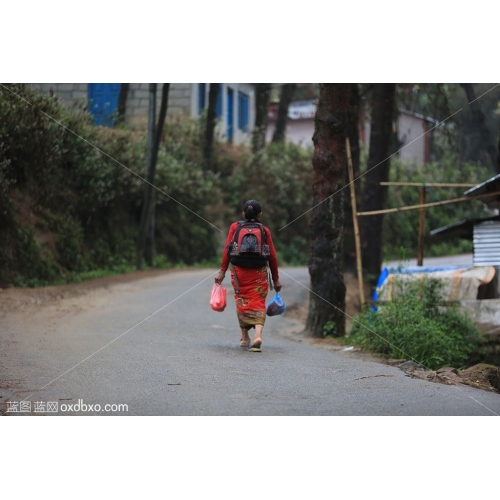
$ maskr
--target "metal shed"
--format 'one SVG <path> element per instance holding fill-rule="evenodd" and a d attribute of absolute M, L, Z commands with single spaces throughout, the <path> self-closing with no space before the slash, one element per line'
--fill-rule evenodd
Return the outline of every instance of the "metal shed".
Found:
<path fill-rule="evenodd" d="M 474 247 L 473 262 L 474 266 L 482 266 L 487 265 L 500 266 L 500 221 L 490 220 L 474 224 L 473 229 L 473 243 Z"/>
<path fill-rule="evenodd" d="M 429 233 L 434 236 L 448 236 L 452 235 L 471 240 L 473 241 L 473 262 L 474 266 L 494 266 L 496 271 L 495 282 L 496 296 L 500 296 L 500 215 L 494 215 L 486 218 L 465 220 L 454 224 L 436 229 Z M 463 194 L 466 196 L 475 196 L 500 192 L 500 173 L 484 182 L 468 190 Z M 500 206 L 500 195 L 496 195 L 482 199 L 483 204 L 490 209 L 494 209 L 497 213 Z"/>

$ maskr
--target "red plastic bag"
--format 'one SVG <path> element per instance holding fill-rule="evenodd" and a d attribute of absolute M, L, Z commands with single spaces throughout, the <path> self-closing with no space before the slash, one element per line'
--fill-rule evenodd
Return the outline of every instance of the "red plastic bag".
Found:
<path fill-rule="evenodd" d="M 211 294 L 210 305 L 212 309 L 216 311 L 221 312 L 225 309 L 226 305 L 226 288 L 219 285 L 215 282 Z"/>

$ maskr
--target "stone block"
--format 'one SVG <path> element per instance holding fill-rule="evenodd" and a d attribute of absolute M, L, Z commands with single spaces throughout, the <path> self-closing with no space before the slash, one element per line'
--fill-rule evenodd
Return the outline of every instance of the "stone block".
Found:
<path fill-rule="evenodd" d="M 134 97 L 138 99 L 145 99 L 143 98 L 149 99 L 149 91 L 141 90 L 136 90 L 134 93 Z"/>
<path fill-rule="evenodd" d="M 143 114 L 143 111 L 139 108 L 127 108 L 127 115 L 130 115 L 135 117 Z"/>
<path fill-rule="evenodd" d="M 54 84 L 48 83 L 44 83 L 40 84 L 34 84 L 34 85 L 38 86 L 41 91 L 44 92 L 49 92 L 51 88 L 55 87 L 54 86 Z"/>
<path fill-rule="evenodd" d="M 186 97 L 179 97 L 176 101 L 176 106 L 178 106 L 184 108 L 185 108 L 189 107 L 190 103 L 190 99 Z"/>
<path fill-rule="evenodd" d="M 59 93 L 68 92 L 75 90 L 76 84 L 72 83 L 56 83 L 58 84 L 54 84 L 54 91 Z"/>
<path fill-rule="evenodd" d="M 88 98 L 88 94 L 86 91 L 82 91 L 78 90 L 79 91 L 73 91 L 71 95 L 71 97 L 73 100 L 82 99 L 86 99 Z"/>

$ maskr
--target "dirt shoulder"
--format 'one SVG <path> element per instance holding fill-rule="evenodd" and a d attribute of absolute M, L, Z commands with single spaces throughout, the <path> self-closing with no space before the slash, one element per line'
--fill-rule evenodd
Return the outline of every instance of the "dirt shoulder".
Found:
<path fill-rule="evenodd" d="M 65 299 L 71 299 L 83 296 L 92 292 L 108 290 L 112 286 L 128 283 L 147 278 L 151 278 L 181 271 L 181 269 L 163 269 L 159 270 L 153 270 L 137 271 L 125 274 L 87 280 L 81 283 L 35 288 L 5 288 L 0 290 L 0 318 L 11 313 L 28 311 L 39 307 L 43 307 L 59 303 Z"/>

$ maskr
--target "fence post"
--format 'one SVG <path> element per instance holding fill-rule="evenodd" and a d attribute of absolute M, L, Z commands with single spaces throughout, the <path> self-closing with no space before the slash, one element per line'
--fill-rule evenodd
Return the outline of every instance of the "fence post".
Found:
<path fill-rule="evenodd" d="M 355 189 L 353 175 L 353 169 L 350 144 L 349 138 L 346 138 L 346 146 L 349 178 L 349 182 L 351 198 L 351 203 L 355 240 L 356 250 L 357 272 L 359 286 L 360 302 L 361 308 L 365 303 L 362 269 L 361 250 L 359 229 L 357 211 Z"/>
<path fill-rule="evenodd" d="M 420 207 L 419 222 L 418 243 L 417 266 L 423 266 L 424 246 L 425 222 L 425 206 Z M 426 189 L 425 184 L 422 184 L 420 192 L 420 205 L 425 205 Z"/>

